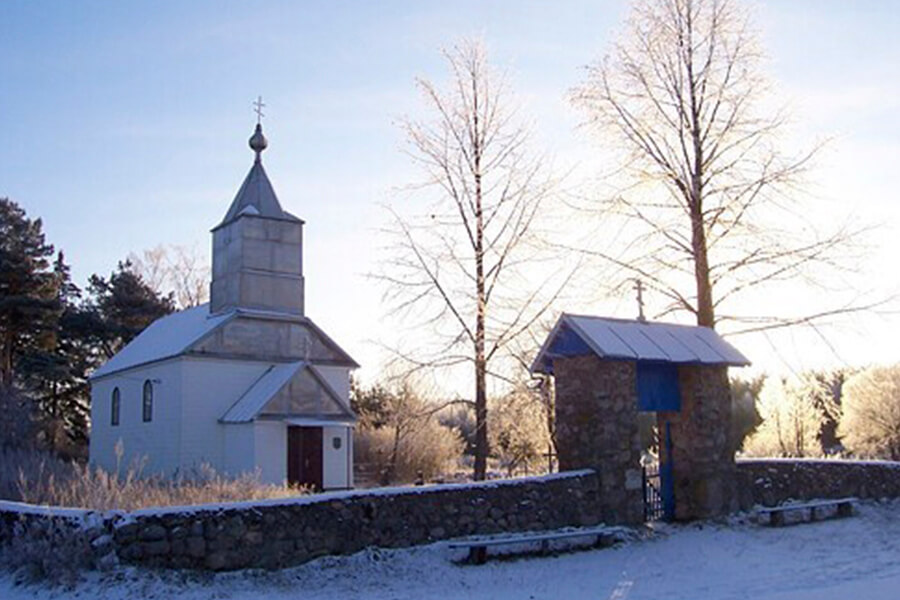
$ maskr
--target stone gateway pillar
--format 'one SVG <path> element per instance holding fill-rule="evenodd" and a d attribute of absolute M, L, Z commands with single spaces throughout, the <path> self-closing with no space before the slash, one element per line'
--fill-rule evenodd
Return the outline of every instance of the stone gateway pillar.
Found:
<path fill-rule="evenodd" d="M 726 366 L 680 366 L 678 370 L 681 395 L 681 410 L 677 412 L 657 412 L 658 431 L 665 432 L 667 422 L 671 439 L 676 520 L 707 518 L 730 513 L 738 509 L 736 489 L 736 472 L 733 453 L 729 443 L 731 416 L 730 386 Z M 660 461 L 664 463 L 671 457 L 665 456 L 666 444 L 660 444 Z"/>
<path fill-rule="evenodd" d="M 635 363 L 626 361 L 603 361 L 594 354 L 555 360 L 556 386 L 556 442 L 560 470 L 593 469 L 598 473 L 602 503 L 602 519 L 607 523 L 635 524 L 641 522 L 643 514 L 640 457 L 641 452 L 637 416 L 637 399 L 635 385 Z"/>

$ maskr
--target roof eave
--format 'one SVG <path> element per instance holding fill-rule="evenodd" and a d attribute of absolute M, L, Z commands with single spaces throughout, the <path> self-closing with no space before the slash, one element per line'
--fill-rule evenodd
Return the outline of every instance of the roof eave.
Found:
<path fill-rule="evenodd" d="M 252 218 L 294 223 L 302 225 L 306 224 L 304 220 L 291 214 L 286 211 L 283 212 L 288 216 L 280 217 L 267 215 L 240 213 L 234 217 L 229 219 L 227 218 L 210 230 L 210 232 L 214 232 L 243 218 Z"/>

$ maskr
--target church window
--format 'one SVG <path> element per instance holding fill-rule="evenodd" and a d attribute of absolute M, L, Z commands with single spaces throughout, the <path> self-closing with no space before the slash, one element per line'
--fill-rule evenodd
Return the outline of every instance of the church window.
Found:
<path fill-rule="evenodd" d="M 333 447 L 335 450 L 339 450 L 341 448 L 342 444 L 342 439 L 339 437 L 333 437 L 332 443 Z"/>
<path fill-rule="evenodd" d="M 148 422 L 152 421 L 153 409 L 153 386 L 151 380 L 145 380 L 143 387 L 143 421 Z"/>
<path fill-rule="evenodd" d="M 113 391 L 111 397 L 111 426 L 118 426 L 120 422 L 120 391 L 117 386 Z"/>

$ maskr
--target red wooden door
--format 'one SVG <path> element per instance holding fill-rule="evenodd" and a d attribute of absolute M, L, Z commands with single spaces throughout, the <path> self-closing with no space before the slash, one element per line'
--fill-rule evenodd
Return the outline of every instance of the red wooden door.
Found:
<path fill-rule="evenodd" d="M 287 460 L 288 480 L 289 485 L 302 485 L 311 487 L 319 492 L 323 486 L 323 456 L 322 447 L 323 433 L 321 427 L 310 427 L 288 426 Z"/>

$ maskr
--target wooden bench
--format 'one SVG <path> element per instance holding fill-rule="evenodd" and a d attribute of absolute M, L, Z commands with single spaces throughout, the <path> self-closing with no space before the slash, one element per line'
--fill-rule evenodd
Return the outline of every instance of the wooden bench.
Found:
<path fill-rule="evenodd" d="M 758 514 L 763 514 L 768 515 L 770 526 L 781 526 L 785 525 L 785 513 L 795 511 L 808 511 L 808 521 L 816 521 L 822 515 L 816 514 L 819 509 L 836 507 L 836 517 L 847 517 L 853 515 L 853 504 L 859 500 L 854 497 L 848 497 L 844 498 L 831 499 L 792 504 L 785 504 L 774 507 L 766 507 L 758 509 Z"/>
<path fill-rule="evenodd" d="M 549 551 L 551 541 L 575 538 L 595 538 L 593 547 L 606 547 L 624 539 L 625 535 L 625 528 L 619 527 L 610 527 L 601 525 L 594 527 L 535 533 L 515 533 L 476 537 L 454 540 L 447 542 L 446 546 L 451 549 L 459 549 L 466 548 L 470 551 L 466 561 L 475 564 L 485 564 L 488 554 L 488 548 L 502 546 L 520 544 L 524 545 L 538 543 L 541 553 Z"/>

